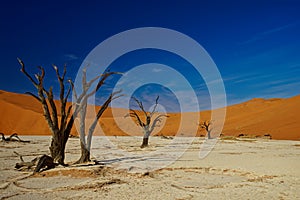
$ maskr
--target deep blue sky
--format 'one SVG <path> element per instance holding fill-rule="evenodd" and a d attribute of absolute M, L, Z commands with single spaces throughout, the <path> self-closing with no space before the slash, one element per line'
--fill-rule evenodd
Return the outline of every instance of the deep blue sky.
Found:
<path fill-rule="evenodd" d="M 45 67 L 48 73 L 47 85 L 52 85 L 56 83 L 51 64 L 62 66 L 67 62 L 68 68 L 68 77 L 74 78 L 82 62 L 89 52 L 102 41 L 115 34 L 129 29 L 141 27 L 162 27 L 176 30 L 189 36 L 202 45 L 214 60 L 223 78 L 229 104 L 241 102 L 256 97 L 290 97 L 300 93 L 300 1 L 284 0 L 225 1 L 131 1 L 83 1 L 79 3 L 74 1 L 11 1 L 1 2 L 0 11 L 0 56 L 1 62 L 0 89 L 22 93 L 34 90 L 33 86 L 20 72 L 16 57 L 20 57 L 27 65 L 29 71 L 36 72 L 35 66 L 40 65 Z M 144 56 L 138 56 L 139 61 Z M 141 89 L 136 92 L 142 94 Z M 126 64 L 133 62 L 127 60 Z M 128 59 L 134 59 L 131 55 Z"/>

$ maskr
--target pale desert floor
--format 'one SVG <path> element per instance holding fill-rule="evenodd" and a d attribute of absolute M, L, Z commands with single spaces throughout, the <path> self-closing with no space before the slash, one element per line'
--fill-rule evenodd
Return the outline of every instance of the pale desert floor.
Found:
<path fill-rule="evenodd" d="M 160 137 L 150 137 L 150 148 L 140 150 L 139 146 L 141 141 L 141 137 L 94 137 L 92 154 L 94 158 L 101 162 L 97 165 L 85 166 L 59 167 L 34 175 L 30 172 L 23 172 L 14 170 L 14 165 L 21 160 L 13 152 L 15 151 L 22 155 L 25 161 L 29 161 L 36 156 L 48 153 L 50 137 L 44 136 L 23 136 L 22 139 L 31 140 L 30 144 L 14 142 L 8 143 L 0 142 L 0 199 L 7 199 L 131 199 L 180 199 L 184 200 L 189 199 L 300 199 L 300 141 L 290 141 L 259 139 L 223 140 L 217 140 L 214 148 L 204 159 L 199 159 L 199 150 L 203 151 L 209 147 L 203 147 L 204 138 L 195 138 L 191 145 L 187 145 L 191 138 L 164 139 Z M 66 162 L 71 163 L 80 157 L 79 140 L 75 138 L 70 138 L 67 144 L 66 153 Z M 178 159 L 175 157 L 184 151 L 185 145 L 189 147 L 182 157 Z"/>

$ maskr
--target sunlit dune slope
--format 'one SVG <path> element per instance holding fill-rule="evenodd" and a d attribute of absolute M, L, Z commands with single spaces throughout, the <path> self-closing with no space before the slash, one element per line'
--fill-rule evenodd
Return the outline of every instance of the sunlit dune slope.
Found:
<path fill-rule="evenodd" d="M 244 134 L 258 136 L 262 136 L 266 134 L 271 134 L 273 139 L 300 139 L 300 95 L 286 99 L 253 99 L 249 101 L 227 107 L 225 125 L 222 132 L 225 135 L 235 135 Z M 27 95 L 8 92 L 0 91 L 0 131 L 8 135 L 15 132 L 21 135 L 51 135 L 46 122 L 45 122 L 40 104 L 34 98 Z M 141 131 L 134 123 L 130 117 L 125 117 L 128 111 L 124 109 L 116 108 L 113 109 L 109 108 L 103 115 L 99 122 L 100 126 L 96 129 L 95 135 L 141 135 Z M 204 130 L 197 129 L 198 120 L 197 119 L 198 113 L 170 113 L 161 126 L 156 128 L 153 135 L 164 135 L 169 136 L 173 135 L 184 136 L 205 135 Z M 211 111 L 204 111 L 200 113 L 201 121 L 210 119 Z M 91 123 L 93 114 L 89 114 L 86 122 Z M 88 106 L 90 111 L 98 110 L 99 107 Z M 71 133 L 76 135 L 76 127 Z"/>

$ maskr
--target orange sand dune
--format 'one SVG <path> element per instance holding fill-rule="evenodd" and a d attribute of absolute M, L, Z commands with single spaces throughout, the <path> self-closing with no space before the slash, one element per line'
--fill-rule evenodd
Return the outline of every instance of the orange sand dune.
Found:
<path fill-rule="evenodd" d="M 290 140 L 300 139 L 300 95 L 286 99 L 255 99 L 239 104 L 228 106 L 224 129 L 222 133 L 225 135 L 237 135 L 241 134 L 256 135 L 260 135 L 271 134 L 273 139 L 292 139 Z M 43 117 L 41 106 L 34 98 L 27 95 L 7 92 L 0 90 L 0 131 L 8 135 L 15 132 L 21 135 L 50 135 L 48 126 Z M 96 128 L 96 135 L 141 135 L 141 130 L 133 124 L 131 119 L 123 117 L 128 113 L 126 109 L 113 109 L 114 119 L 112 116 L 112 109 L 109 109 L 105 112 L 100 120 L 102 130 Z M 196 113 L 171 113 L 163 125 L 154 132 L 154 135 L 194 135 L 196 132 L 197 136 L 206 134 L 203 130 L 195 130 L 195 126 L 197 126 Z M 200 114 L 202 120 L 206 120 L 210 118 L 211 111 L 203 111 Z M 186 120 L 183 124 L 191 123 L 187 126 L 179 130 L 181 116 Z M 87 120 L 89 124 L 92 119 L 90 116 Z M 74 127 L 73 134 L 76 130 Z M 99 106 L 94 109 L 99 109 Z M 90 107 L 91 110 L 95 108 Z"/>
<path fill-rule="evenodd" d="M 227 107 L 227 115 L 224 130 L 224 134 L 234 134 L 236 135 L 241 133 L 248 134 L 256 135 L 271 134 L 274 139 L 300 139 L 300 95 L 294 97 L 286 99 L 253 99 L 244 103 L 239 104 Z"/>

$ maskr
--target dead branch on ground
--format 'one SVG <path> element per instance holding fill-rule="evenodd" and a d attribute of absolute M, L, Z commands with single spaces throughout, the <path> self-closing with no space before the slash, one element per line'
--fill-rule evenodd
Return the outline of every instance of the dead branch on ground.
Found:
<path fill-rule="evenodd" d="M 17 142 L 30 143 L 30 141 L 23 140 L 19 138 L 18 134 L 16 133 L 11 134 L 9 137 L 5 137 L 4 133 L 0 132 L 1 137 L 2 136 L 1 140 L 7 142 Z"/>

